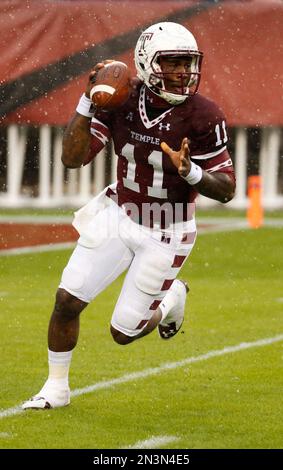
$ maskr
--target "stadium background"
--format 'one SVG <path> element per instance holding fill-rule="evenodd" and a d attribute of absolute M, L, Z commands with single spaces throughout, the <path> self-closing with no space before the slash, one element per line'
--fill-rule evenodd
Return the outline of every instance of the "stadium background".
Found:
<path fill-rule="evenodd" d="M 0 3 L 0 113 L 1 119 L 0 142 L 0 206 L 34 206 L 38 207 L 79 206 L 115 178 L 115 156 L 110 148 L 91 165 L 79 172 L 63 171 L 60 162 L 62 130 L 73 112 L 85 85 L 89 70 L 98 61 L 110 57 L 127 62 L 134 75 L 133 46 L 141 31 L 153 22 L 170 20 L 180 22 L 193 31 L 204 54 L 203 72 L 200 92 L 216 101 L 225 111 L 230 131 L 231 151 L 234 157 L 238 181 L 236 197 L 229 205 L 234 208 L 246 208 L 247 176 L 260 172 L 263 176 L 263 204 L 268 209 L 283 207 L 283 174 L 281 130 L 283 117 L 282 108 L 283 97 L 282 76 L 282 34 L 283 4 L 277 0 L 199 2 L 195 1 L 50 1 L 45 2 L 5 0 Z M 208 199 L 200 198 L 200 204 L 213 204 Z"/>
<path fill-rule="evenodd" d="M 282 405 L 279 391 L 282 386 L 282 257 L 283 162 L 282 153 L 283 52 L 282 43 L 283 6 L 280 0 L 220 1 L 106 1 L 64 0 L 60 1 L 2 0 L 0 6 L 0 239 L 1 362 L 0 448 L 77 448 L 118 448 L 139 442 L 176 448 L 282 448 Z M 73 112 L 85 85 L 89 69 L 99 60 L 112 57 L 126 62 L 134 74 L 133 45 L 142 30 L 154 22 L 167 20 L 181 22 L 195 34 L 200 48 L 205 54 L 200 92 L 222 105 L 228 120 L 231 152 L 235 165 L 238 185 L 235 199 L 225 207 L 204 198 L 199 198 L 199 241 L 190 261 L 181 273 L 192 282 L 189 324 L 172 345 L 160 345 L 153 336 L 123 351 L 112 344 L 108 331 L 108 322 L 121 286 L 122 278 L 101 296 L 83 319 L 83 331 L 75 358 L 71 384 L 75 390 L 96 382 L 99 391 L 108 380 L 121 377 L 128 371 L 133 373 L 191 357 L 200 357 L 201 367 L 172 370 L 169 382 L 167 375 L 144 379 L 141 389 L 137 378 L 127 389 L 127 383 L 112 391 L 111 385 L 98 395 L 78 393 L 69 410 L 50 411 L 44 422 L 39 415 L 21 414 L 17 405 L 42 385 L 42 372 L 46 367 L 46 331 L 55 290 L 63 267 L 70 254 L 69 247 L 77 235 L 70 225 L 72 210 L 84 203 L 115 177 L 115 158 L 111 145 L 89 166 L 81 170 L 64 170 L 60 161 L 62 131 Z M 248 231 L 244 213 L 250 204 L 247 196 L 248 176 L 259 174 L 262 178 L 262 203 L 265 209 L 264 228 Z M 263 340 L 260 349 L 250 350 L 244 361 L 235 354 L 231 360 L 224 347 L 234 345 L 240 351 L 244 340 L 257 349 L 259 340 Z M 224 349 L 220 364 L 202 358 L 202 354 Z M 145 410 L 145 423 L 140 422 L 140 409 Z M 29 247 L 40 244 L 34 251 Z"/>

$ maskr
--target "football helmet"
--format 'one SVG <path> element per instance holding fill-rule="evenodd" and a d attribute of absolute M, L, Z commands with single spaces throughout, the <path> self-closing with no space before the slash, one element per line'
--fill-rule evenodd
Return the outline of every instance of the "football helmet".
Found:
<path fill-rule="evenodd" d="M 161 97 L 169 103 L 174 105 L 181 104 L 188 96 L 196 93 L 199 85 L 201 73 L 201 65 L 203 53 L 198 50 L 197 43 L 192 33 L 183 26 L 179 24 L 171 22 L 163 22 L 152 25 L 142 33 L 137 42 L 135 49 L 135 64 L 137 71 L 138 78 L 143 81 L 148 88 Z M 160 64 L 160 57 L 172 57 L 191 57 L 191 62 L 190 71 L 181 73 L 176 72 L 176 78 L 180 83 L 180 92 L 177 93 L 168 91 L 165 84 L 166 74 L 162 70 Z"/>

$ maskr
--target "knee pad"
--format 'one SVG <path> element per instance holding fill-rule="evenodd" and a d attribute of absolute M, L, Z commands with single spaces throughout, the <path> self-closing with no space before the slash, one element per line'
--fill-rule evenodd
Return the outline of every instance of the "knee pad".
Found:
<path fill-rule="evenodd" d="M 63 289 L 75 297 L 84 302 L 89 303 L 90 301 L 88 294 L 85 288 L 87 277 L 87 272 L 82 271 L 80 267 L 71 264 L 66 266 L 66 267 L 63 271 L 61 281 L 59 285 L 59 288 Z"/>
<path fill-rule="evenodd" d="M 85 280 L 85 274 L 83 270 L 78 266 L 69 266 L 67 265 L 63 271 L 62 276 L 61 282 L 60 286 L 62 287 L 69 292 L 70 291 L 76 291 L 80 289 L 83 285 Z"/>
<path fill-rule="evenodd" d="M 133 305 L 125 305 L 120 308 L 116 308 L 114 312 L 111 320 L 111 324 L 114 328 L 127 336 L 132 337 L 138 335 L 144 328 L 151 317 L 152 313 L 148 311 L 145 313 L 139 310 Z"/>
<path fill-rule="evenodd" d="M 164 281 L 167 276 L 172 264 L 172 256 L 167 255 L 158 253 L 152 250 L 146 253 L 143 258 L 143 261 L 140 265 L 135 277 L 135 284 L 138 289 L 147 294 L 151 295 L 155 295 L 159 294 Z"/>

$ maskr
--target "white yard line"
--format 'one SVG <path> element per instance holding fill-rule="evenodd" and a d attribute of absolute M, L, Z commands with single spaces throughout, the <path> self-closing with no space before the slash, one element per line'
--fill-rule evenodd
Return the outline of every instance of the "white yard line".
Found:
<path fill-rule="evenodd" d="M 0 250 L 0 256 L 21 255 L 21 254 L 38 253 L 52 251 L 64 250 L 65 249 L 74 248 L 76 243 L 77 242 L 63 242 L 61 243 L 57 243 L 38 245 L 6 249 Z"/>
<path fill-rule="evenodd" d="M 153 436 L 148 439 L 141 441 L 139 441 L 134 444 L 130 446 L 125 447 L 125 449 L 151 449 L 155 448 L 159 449 L 164 445 L 178 441 L 181 439 L 175 436 Z"/>
<path fill-rule="evenodd" d="M 278 335 L 270 338 L 266 338 L 251 342 L 244 342 L 234 346 L 228 346 L 218 350 L 213 350 L 198 356 L 189 357 L 179 361 L 162 364 L 158 367 L 145 369 L 141 371 L 130 373 L 114 379 L 98 382 L 84 388 L 76 389 L 71 392 L 71 397 L 74 397 L 94 392 L 98 390 L 107 389 L 125 383 L 131 382 L 139 379 L 143 379 L 185 366 L 217 357 L 238 352 L 243 350 L 270 345 L 279 342 L 283 341 L 283 334 Z M 24 412 L 19 404 L 18 406 L 0 411 L 0 419 L 19 414 Z"/>
<path fill-rule="evenodd" d="M 232 224 L 227 221 L 224 223 L 217 225 L 219 224 L 213 224 L 207 223 L 207 226 L 203 220 L 203 223 L 197 223 L 197 230 L 198 234 L 214 233 L 227 232 L 233 231 L 246 230 L 250 229 L 247 222 L 245 221 L 239 221 L 235 222 Z"/>
<path fill-rule="evenodd" d="M 14 215 L 0 215 L 0 223 L 19 224 L 49 224 L 47 225 L 54 224 L 71 224 L 73 217 L 72 215 L 18 215 Z"/>

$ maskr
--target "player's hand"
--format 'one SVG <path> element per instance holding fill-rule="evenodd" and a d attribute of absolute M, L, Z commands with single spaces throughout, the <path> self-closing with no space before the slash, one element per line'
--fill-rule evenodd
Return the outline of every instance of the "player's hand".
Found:
<path fill-rule="evenodd" d="M 96 79 L 96 75 L 98 71 L 99 70 L 105 66 L 105 65 L 114 61 L 114 59 L 107 59 L 103 61 L 96 64 L 91 71 L 89 75 L 89 78 L 85 94 L 89 99 L 90 97 L 90 92 L 94 84 Z"/>
<path fill-rule="evenodd" d="M 173 150 L 164 142 L 161 143 L 161 147 L 164 153 L 165 152 L 170 157 L 172 162 L 178 170 L 179 175 L 184 177 L 188 175 L 190 171 L 191 167 L 191 163 L 189 149 L 189 143 L 190 143 L 188 138 L 184 138 L 182 141 L 181 148 L 178 152 Z"/>

